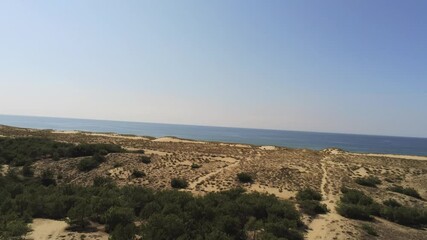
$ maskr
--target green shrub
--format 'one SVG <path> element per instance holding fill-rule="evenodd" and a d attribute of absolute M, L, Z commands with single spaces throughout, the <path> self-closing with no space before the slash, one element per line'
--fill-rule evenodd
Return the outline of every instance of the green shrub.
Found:
<path fill-rule="evenodd" d="M 146 176 L 147 175 L 143 172 L 138 170 L 134 170 L 132 173 L 132 177 L 137 178 L 141 178 Z"/>
<path fill-rule="evenodd" d="M 94 178 L 93 182 L 93 186 L 98 187 L 106 186 L 110 186 L 114 185 L 114 180 L 112 178 L 108 177 L 107 177 L 98 176 Z"/>
<path fill-rule="evenodd" d="M 54 174 L 51 170 L 47 169 L 43 171 L 42 172 L 40 177 L 42 185 L 46 186 L 55 185 L 56 185 L 56 182 L 54 178 Z"/>
<path fill-rule="evenodd" d="M 302 201 L 306 200 L 310 200 L 321 201 L 322 199 L 322 194 L 310 188 L 306 188 L 298 192 L 296 196 L 297 200 Z"/>
<path fill-rule="evenodd" d="M 301 209 L 304 213 L 309 215 L 314 216 L 318 214 L 326 214 L 328 211 L 326 205 L 319 202 L 320 201 L 312 200 L 304 200 L 299 202 L 299 205 Z"/>
<path fill-rule="evenodd" d="M 110 232 L 114 230 L 118 225 L 125 226 L 129 224 L 133 224 L 134 218 L 134 213 L 133 209 L 129 208 L 121 207 L 111 207 L 104 216 L 105 221 L 106 225 L 106 230 Z"/>
<path fill-rule="evenodd" d="M 201 167 L 202 166 L 196 163 L 192 163 L 191 167 L 192 169 L 196 169 Z"/>
<path fill-rule="evenodd" d="M 374 236 L 378 236 L 378 234 L 374 228 L 373 229 L 372 225 L 368 224 L 362 224 L 361 227 L 364 231 L 370 235 Z"/>
<path fill-rule="evenodd" d="M 99 162 L 98 162 L 91 157 L 87 158 L 85 158 L 80 160 L 77 167 L 78 167 L 79 170 L 85 172 L 91 171 L 93 169 L 97 168 L 99 166 Z"/>
<path fill-rule="evenodd" d="M 94 161 L 99 162 L 97 163 L 102 163 L 106 161 L 106 160 L 105 156 L 100 154 L 101 153 L 95 153 L 92 157 Z"/>
<path fill-rule="evenodd" d="M 389 207 L 393 207 L 392 208 L 396 207 L 400 207 L 403 205 L 401 204 L 394 199 L 389 199 L 387 200 L 386 200 L 382 203 L 385 205 Z"/>
<path fill-rule="evenodd" d="M 176 188 L 180 189 L 188 187 L 188 183 L 185 179 L 179 178 L 173 178 L 171 181 L 171 186 L 172 188 Z"/>
<path fill-rule="evenodd" d="M 147 164 L 151 163 L 151 157 L 143 155 L 143 157 L 142 155 L 140 161 L 145 164 Z"/>
<path fill-rule="evenodd" d="M 135 235 L 137 230 L 134 224 L 132 223 L 125 224 L 127 225 L 118 224 L 110 234 L 110 240 L 124 240 L 135 239 Z"/>
<path fill-rule="evenodd" d="M 90 224 L 89 219 L 93 211 L 92 207 L 89 203 L 89 202 L 83 199 L 79 201 L 69 210 L 67 215 L 69 219 L 69 225 L 70 223 L 72 229 L 81 230 L 86 228 Z"/>
<path fill-rule="evenodd" d="M 341 198 L 341 202 L 351 204 L 355 204 L 365 206 L 373 204 L 373 199 L 370 197 L 366 195 L 361 191 L 353 189 L 342 189 L 343 195 Z"/>
<path fill-rule="evenodd" d="M 377 187 L 377 185 L 381 183 L 380 179 L 376 177 L 372 176 L 367 176 L 369 177 L 357 178 L 355 181 L 357 184 L 370 187 Z"/>
<path fill-rule="evenodd" d="M 244 183 L 252 183 L 254 182 L 253 178 L 251 174 L 246 172 L 242 172 L 237 174 L 237 179 L 238 177 L 239 182 Z"/>
<path fill-rule="evenodd" d="M 401 186 L 394 186 L 389 188 L 388 189 L 388 190 L 399 193 L 409 196 L 419 199 L 422 199 L 419 193 L 413 188 L 405 188 Z"/>
<path fill-rule="evenodd" d="M 22 171 L 22 175 L 26 177 L 32 177 L 34 176 L 34 172 L 31 166 L 32 165 L 27 164 L 23 166 Z"/>
<path fill-rule="evenodd" d="M 348 218 L 362 220 L 372 220 L 372 218 L 370 215 L 369 209 L 365 206 L 356 204 L 346 203 L 340 202 L 337 207 L 337 212 L 341 215 Z"/>

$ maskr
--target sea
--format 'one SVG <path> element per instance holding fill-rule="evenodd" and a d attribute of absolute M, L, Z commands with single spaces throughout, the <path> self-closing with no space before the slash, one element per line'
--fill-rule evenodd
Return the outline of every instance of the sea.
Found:
<path fill-rule="evenodd" d="M 294 131 L 238 128 L 186 125 L 153 123 L 79 119 L 44 117 L 0 115 L 0 124 L 11 126 L 28 128 L 62 130 L 75 130 L 97 132 L 107 132 L 123 134 L 130 134 L 155 137 L 170 136 L 189 139 L 220 142 L 239 143 L 257 145 L 270 145 L 294 148 L 304 148 L 318 150 L 329 148 L 337 148 L 352 152 L 365 153 L 374 153 L 395 154 L 427 156 L 427 138 L 400 137 L 329 133 Z"/>

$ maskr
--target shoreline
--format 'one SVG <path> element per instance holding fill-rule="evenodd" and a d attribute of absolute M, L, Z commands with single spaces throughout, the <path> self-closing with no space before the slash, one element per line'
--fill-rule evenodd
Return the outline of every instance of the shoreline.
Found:
<path fill-rule="evenodd" d="M 324 152 L 329 152 L 333 154 L 339 153 L 340 154 L 344 154 L 356 156 L 361 156 L 380 157 L 402 159 L 412 160 L 427 161 L 427 156 L 423 155 L 399 154 L 386 153 L 368 152 L 354 152 L 341 149 L 335 147 L 331 147 L 323 149 L 297 148 L 284 146 L 268 145 L 260 145 L 244 143 L 219 141 L 199 140 L 184 138 L 173 136 L 165 136 L 157 137 L 133 134 L 123 134 L 115 132 L 100 132 L 92 131 L 70 130 L 41 129 L 35 128 L 17 127 L 0 124 L 0 129 L 6 127 L 6 128 L 26 130 L 31 132 L 36 131 L 47 131 L 53 134 L 81 134 L 89 136 L 93 136 L 119 138 L 133 140 L 154 141 L 152 142 L 179 143 L 202 144 L 213 144 L 226 145 L 235 147 L 252 148 L 259 148 L 264 150 L 293 149 L 313 151 Z M 9 137 L 4 135 L 0 135 L 0 137 Z"/>

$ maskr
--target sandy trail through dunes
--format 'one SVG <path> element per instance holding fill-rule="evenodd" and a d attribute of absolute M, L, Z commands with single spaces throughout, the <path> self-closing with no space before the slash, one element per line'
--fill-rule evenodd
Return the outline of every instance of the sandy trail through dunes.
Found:
<path fill-rule="evenodd" d="M 236 160 L 235 162 L 231 164 L 221 168 L 213 172 L 207 174 L 198 178 L 194 181 L 189 184 L 189 189 L 192 191 L 199 191 L 195 188 L 204 181 L 215 175 L 216 175 L 226 170 L 237 166 L 240 162 L 241 161 Z"/>
<path fill-rule="evenodd" d="M 328 163 L 329 157 L 326 157 L 321 160 L 322 177 L 321 186 L 321 193 L 323 197 L 321 203 L 326 204 L 329 211 L 327 214 L 322 215 L 318 215 L 309 225 L 309 230 L 307 236 L 307 240 L 320 240 L 335 239 L 339 230 L 340 230 L 339 221 L 344 218 L 338 214 L 335 209 L 335 205 L 338 200 L 338 196 L 334 195 L 330 185 L 330 181 L 328 178 Z"/>

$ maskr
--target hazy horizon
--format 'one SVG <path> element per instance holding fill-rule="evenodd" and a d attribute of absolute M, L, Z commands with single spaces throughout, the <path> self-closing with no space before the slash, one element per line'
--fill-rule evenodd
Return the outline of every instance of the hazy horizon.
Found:
<path fill-rule="evenodd" d="M 134 121 L 126 120 L 99 119 L 82 118 L 68 117 L 46 116 L 28 115 L 18 115 L 0 114 L 0 118 L 2 116 L 10 117 L 39 118 L 68 119 L 75 120 L 102 121 L 111 122 L 137 123 L 158 124 L 170 125 L 185 126 L 205 127 L 222 128 L 245 129 L 276 131 L 301 132 L 313 133 L 326 134 L 332 134 L 355 135 L 374 136 L 385 137 L 414 138 L 427 139 L 427 137 L 406 136 L 392 135 L 386 135 L 363 133 L 336 132 L 312 131 L 301 130 L 295 129 L 297 130 L 281 129 L 262 128 L 246 127 L 232 126 L 210 125 L 203 125 L 179 123 L 155 122 Z M 4 125 L 14 127 L 21 127 L 19 126 L 4 124 L 0 122 L 0 125 Z M 164 135 L 169 136 L 175 137 L 177 136 L 171 135 Z M 73 130 L 78 130 L 77 128 Z"/>
<path fill-rule="evenodd" d="M 210 2 L 188 1 L 140 1 L 136 2 L 96 1 L 51 2 L 45 1 L 5 1 L 0 3 L 0 54 L 0 115 L 37 116 L 231 127 L 392 136 L 427 137 L 427 110 L 424 106 L 427 102 L 427 34 L 425 30 L 427 1 L 403 2 L 399 1 L 351 2 L 329 0 L 320 2 L 308 1 L 220 1 Z"/>

